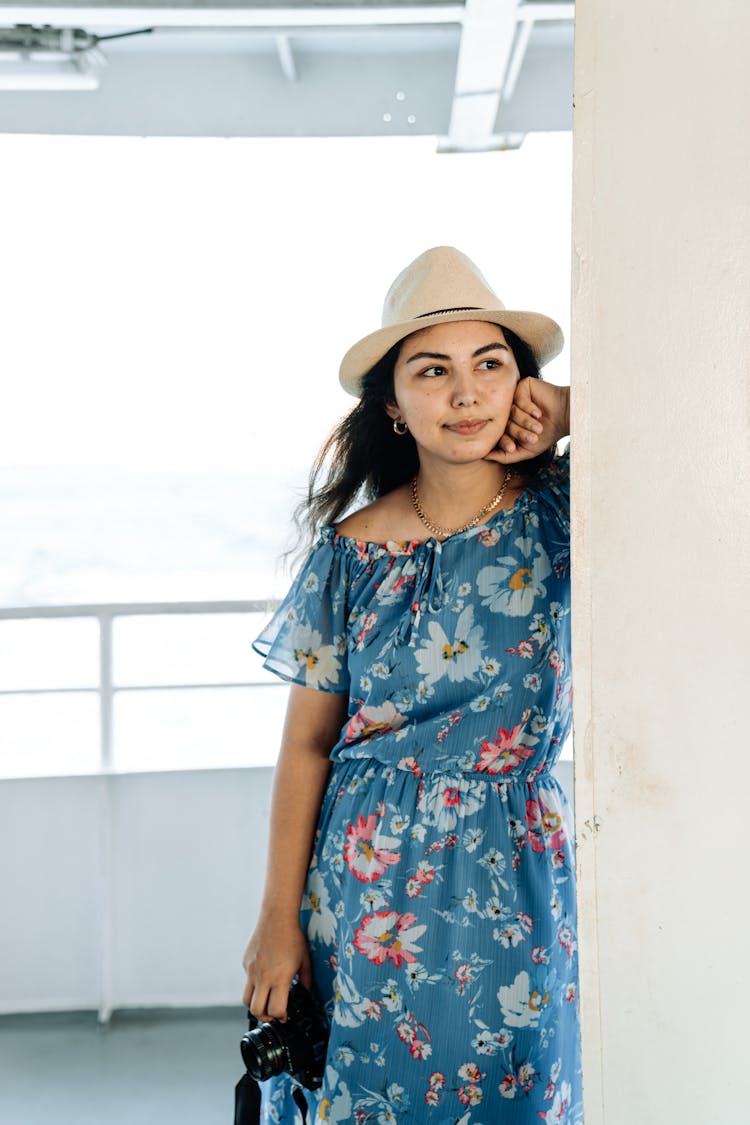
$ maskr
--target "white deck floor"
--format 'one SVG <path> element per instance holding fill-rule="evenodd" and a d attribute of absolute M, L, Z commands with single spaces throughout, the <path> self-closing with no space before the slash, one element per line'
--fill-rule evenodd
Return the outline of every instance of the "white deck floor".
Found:
<path fill-rule="evenodd" d="M 195 1012 L 117 1013 L 109 1027 L 99 1028 L 93 1013 L 0 1017 L 0 1122 L 4 1125 L 184 1125 L 232 1125 L 234 1085 L 243 1071 L 238 1043 L 247 1026 L 243 1009 Z"/>

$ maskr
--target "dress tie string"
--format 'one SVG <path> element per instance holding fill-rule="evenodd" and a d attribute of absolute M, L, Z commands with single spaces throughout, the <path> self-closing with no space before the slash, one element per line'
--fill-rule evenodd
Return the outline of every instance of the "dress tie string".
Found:
<path fill-rule="evenodd" d="M 435 613 L 443 607 L 444 591 L 441 562 L 442 544 L 439 540 L 431 539 L 425 542 L 423 556 L 419 563 L 413 598 L 410 613 L 403 618 L 396 635 L 396 643 L 414 646 L 416 639 L 415 635 L 424 612 Z"/>

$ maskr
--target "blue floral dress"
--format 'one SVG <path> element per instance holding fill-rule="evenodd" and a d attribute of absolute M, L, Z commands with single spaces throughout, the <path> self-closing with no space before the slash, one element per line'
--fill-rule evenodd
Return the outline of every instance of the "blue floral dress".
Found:
<path fill-rule="evenodd" d="M 311 948 L 315 981 L 330 1014 L 331 1032 L 323 1089 L 307 1096 L 314 1121 L 430 1125 L 575 1125 L 582 1121 L 573 837 L 565 794 L 551 772 L 571 722 L 568 454 L 557 459 L 509 510 L 500 510 L 483 525 L 442 541 L 376 544 L 345 537 L 326 526 L 276 616 L 254 643 L 268 668 L 294 683 L 349 696 L 348 718 L 330 755 L 333 765 L 322 807 L 302 905 L 302 923 Z M 264 1084 L 264 1121 L 290 1123 L 300 1120 L 285 1075 Z"/>

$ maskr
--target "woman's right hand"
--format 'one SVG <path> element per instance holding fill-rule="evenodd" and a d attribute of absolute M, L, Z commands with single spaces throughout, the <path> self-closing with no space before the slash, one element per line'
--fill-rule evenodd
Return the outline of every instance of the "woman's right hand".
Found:
<path fill-rule="evenodd" d="M 247 977 L 243 998 L 243 1003 L 259 1021 L 266 1022 L 271 1019 L 286 1020 L 288 993 L 295 974 L 308 990 L 312 988 L 312 977 L 310 955 L 306 939 L 297 921 L 280 922 L 270 918 L 262 918 L 258 923 L 247 945 L 242 961 Z"/>

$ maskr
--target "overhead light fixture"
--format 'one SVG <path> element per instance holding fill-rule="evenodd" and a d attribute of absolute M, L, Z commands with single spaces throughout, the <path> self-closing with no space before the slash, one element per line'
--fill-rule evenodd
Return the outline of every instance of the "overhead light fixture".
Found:
<path fill-rule="evenodd" d="M 30 25 L 19 25 L 13 28 L 0 29 L 0 91 L 95 90 L 99 84 L 99 76 L 107 60 L 97 48 L 98 38 L 80 29 L 43 27 L 37 28 Z"/>
<path fill-rule="evenodd" d="M 0 28 L 0 91 L 36 91 L 95 90 L 107 61 L 98 46 L 101 41 L 152 33 L 154 28 L 97 36 L 78 28 L 56 28 L 49 26 L 16 25 L 12 28 Z"/>

